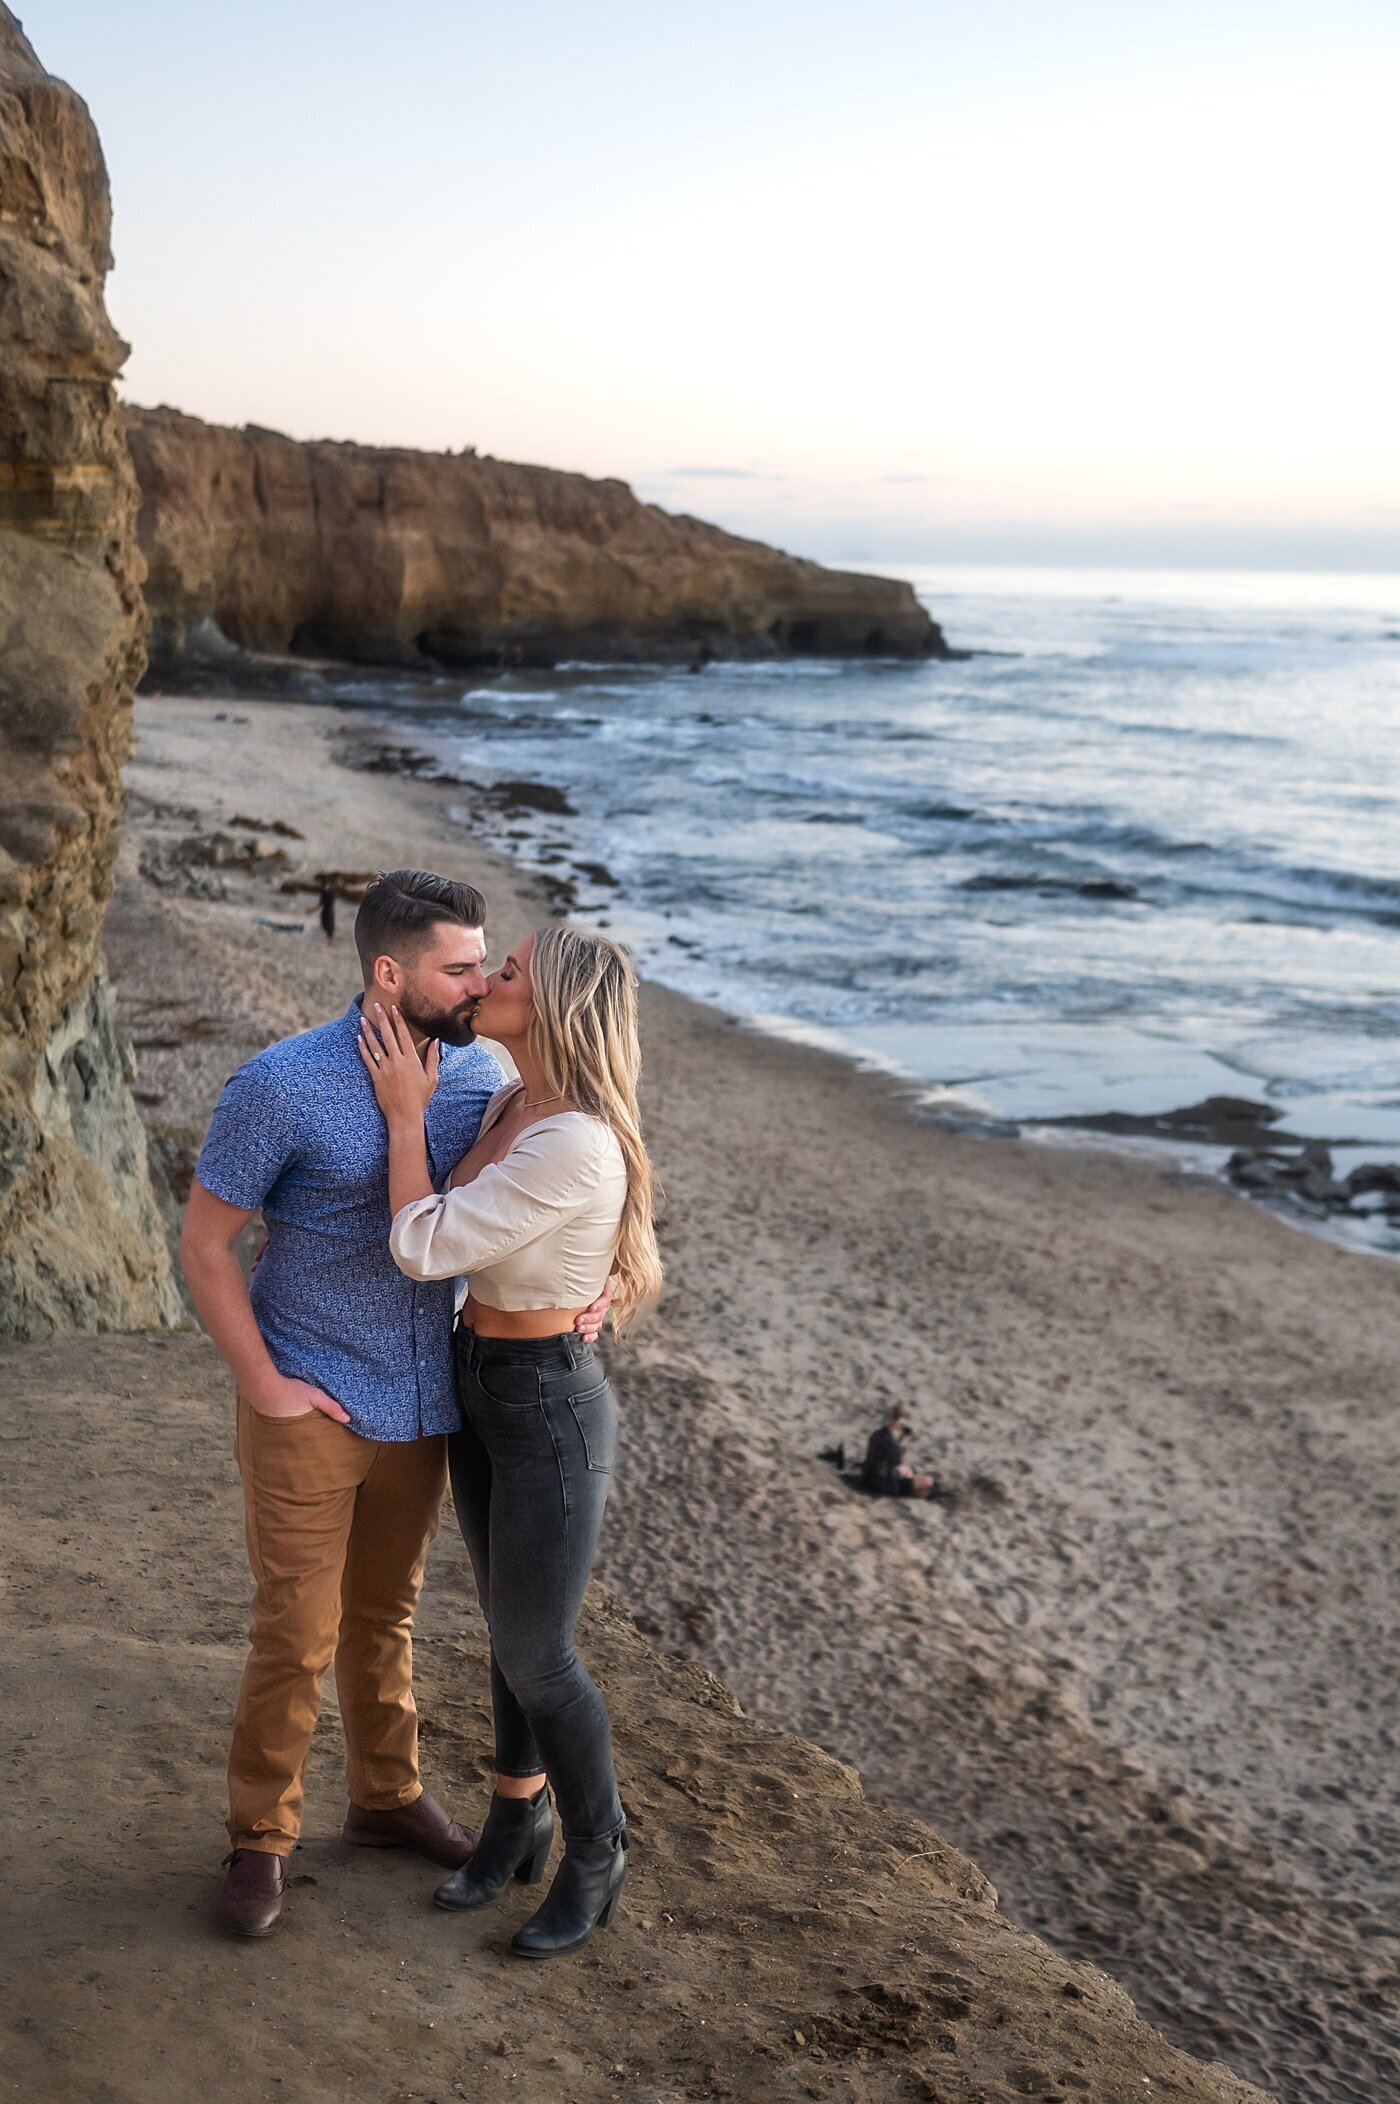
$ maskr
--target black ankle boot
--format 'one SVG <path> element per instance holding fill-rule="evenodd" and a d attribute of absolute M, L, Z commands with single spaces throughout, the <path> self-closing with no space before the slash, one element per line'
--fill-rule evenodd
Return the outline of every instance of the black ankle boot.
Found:
<path fill-rule="evenodd" d="M 437 1887 L 433 1900 L 438 1907 L 454 1911 L 476 1909 L 494 1901 L 512 1877 L 531 1885 L 540 1882 L 552 1845 L 555 1824 L 547 1784 L 536 1796 L 526 1799 L 493 1796 L 479 1842 L 468 1862 Z"/>
<path fill-rule="evenodd" d="M 546 1958 L 578 1950 L 590 1940 L 595 1928 L 610 1924 L 627 1869 L 627 1835 L 623 1832 L 602 1841 L 582 1844 L 566 1843 L 564 1858 L 542 1906 L 512 1937 L 511 1949 L 521 1956 Z"/>

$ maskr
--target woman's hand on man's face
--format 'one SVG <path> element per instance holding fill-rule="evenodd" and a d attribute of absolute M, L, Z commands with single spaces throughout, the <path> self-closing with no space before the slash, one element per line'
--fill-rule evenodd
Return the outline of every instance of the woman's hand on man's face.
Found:
<path fill-rule="evenodd" d="M 386 1013 L 380 1003 L 362 1011 L 358 1048 L 372 1082 L 378 1104 L 388 1124 L 420 1122 L 437 1082 L 441 1049 L 436 1039 L 429 1044 L 425 1060 L 419 1058 L 408 1028 L 395 1005 Z"/>

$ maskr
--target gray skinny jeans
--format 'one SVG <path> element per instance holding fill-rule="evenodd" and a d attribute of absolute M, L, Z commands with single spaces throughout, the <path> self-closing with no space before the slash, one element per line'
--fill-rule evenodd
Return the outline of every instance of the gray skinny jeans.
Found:
<path fill-rule="evenodd" d="M 548 1773 L 567 1843 L 600 1840 L 619 1832 L 623 1823 L 603 1698 L 574 1650 L 574 1628 L 594 1560 L 617 1443 L 616 1410 L 604 1370 L 590 1347 L 575 1333 L 535 1340 L 491 1340 L 459 1325 L 453 1340 L 464 1429 L 448 1440 L 452 1494 L 491 1638 L 491 1676 L 497 1773 L 515 1778 Z"/>

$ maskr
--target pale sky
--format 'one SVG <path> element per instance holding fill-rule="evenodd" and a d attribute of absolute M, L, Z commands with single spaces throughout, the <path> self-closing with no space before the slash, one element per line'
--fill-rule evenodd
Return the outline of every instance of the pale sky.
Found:
<path fill-rule="evenodd" d="M 85 94 L 104 137 L 116 204 L 112 317 L 134 346 L 125 385 L 130 398 L 293 433 L 480 451 L 627 478 L 644 496 L 832 560 L 1073 560 L 1376 568 L 1400 563 L 1400 299 L 1394 262 L 1400 178 L 1400 5 L 1384 0 L 599 0 L 243 1 L 218 7 L 173 0 L 32 0 L 24 25 L 45 63 Z"/>

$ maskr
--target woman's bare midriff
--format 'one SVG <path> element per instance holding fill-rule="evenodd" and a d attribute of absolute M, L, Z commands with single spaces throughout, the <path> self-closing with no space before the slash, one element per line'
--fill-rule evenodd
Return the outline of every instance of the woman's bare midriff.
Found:
<path fill-rule="evenodd" d="M 469 1294 L 462 1310 L 462 1321 L 480 1336 L 504 1339 L 534 1339 L 572 1332 L 581 1308 L 507 1311 L 483 1305 Z"/>

